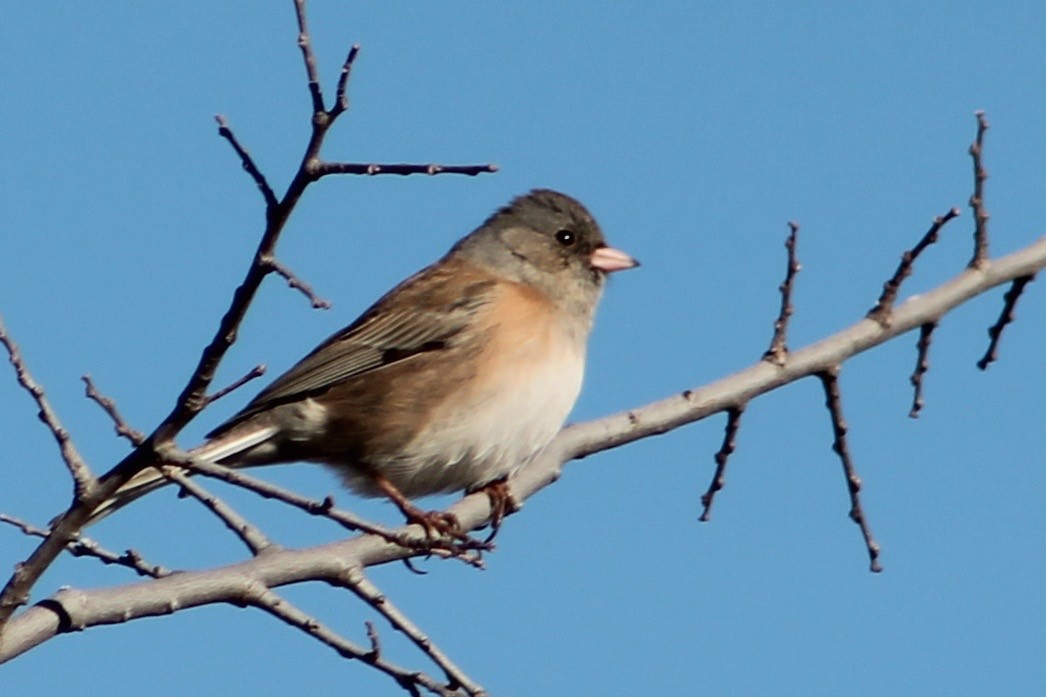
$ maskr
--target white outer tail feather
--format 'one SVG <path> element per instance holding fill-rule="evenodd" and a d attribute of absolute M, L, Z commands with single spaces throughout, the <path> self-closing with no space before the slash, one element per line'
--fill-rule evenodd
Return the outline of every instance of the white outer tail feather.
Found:
<path fill-rule="evenodd" d="M 193 461 L 217 462 L 248 450 L 271 438 L 279 429 L 275 426 L 267 426 L 237 434 L 235 429 L 229 433 L 207 442 L 189 451 Z M 156 468 L 150 466 L 136 474 L 114 493 L 113 497 L 98 507 L 84 527 L 92 525 L 142 496 L 171 483 Z M 226 465 L 233 467 L 237 466 L 235 461 Z"/>

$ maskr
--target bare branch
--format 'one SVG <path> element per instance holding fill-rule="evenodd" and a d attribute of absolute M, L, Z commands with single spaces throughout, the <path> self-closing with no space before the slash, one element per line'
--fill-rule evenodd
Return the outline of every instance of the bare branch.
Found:
<path fill-rule="evenodd" d="M 183 491 L 199 501 L 220 519 L 230 531 L 237 535 L 248 548 L 252 554 L 256 556 L 272 548 L 276 547 L 261 530 L 249 522 L 229 505 L 186 476 L 179 468 L 165 465 L 158 468 L 165 477 L 180 486 Z"/>
<path fill-rule="evenodd" d="M 569 426 L 535 459 L 509 478 L 513 494 L 521 502 L 558 479 L 566 462 L 678 428 L 835 365 L 946 314 L 951 309 L 989 289 L 1046 268 L 1046 237 L 1019 251 L 987 263 L 980 269 L 969 269 L 936 288 L 908 300 L 896 308 L 889 328 L 867 318 L 810 346 L 790 352 L 786 366 L 775 366 L 761 360 L 748 368 L 699 388 L 687 390 L 665 399 L 593 421 Z M 349 566 L 365 567 L 414 557 L 420 553 L 376 536 L 366 536 L 308 549 L 282 550 L 212 570 L 182 572 L 173 577 L 115 589 L 75 590 L 62 591 L 49 602 L 74 618 L 74 626 L 83 627 L 165 614 L 184 607 L 223 602 L 242 595 L 242 583 L 253 578 L 270 587 L 334 576 Z M 0 634 L 0 662 L 6 661 L 57 635 L 61 626 L 55 610 L 39 604 L 21 613 Z M 474 529 L 490 519 L 490 497 L 479 491 L 462 499 L 449 509 L 466 529 Z M 420 535 L 417 526 L 399 528 L 394 534 Z M 15 584 L 25 580 L 16 574 Z"/>
<path fill-rule="evenodd" d="M 320 297 L 315 293 L 310 285 L 299 278 L 287 267 L 274 257 L 270 257 L 262 260 L 262 262 L 287 281 L 290 288 L 299 290 L 310 302 L 314 309 L 330 309 L 332 305 L 329 301 Z"/>
<path fill-rule="evenodd" d="M 74 540 L 68 542 L 66 546 L 67 551 L 75 557 L 89 557 L 94 558 L 107 565 L 116 565 L 128 568 L 136 572 L 139 576 L 154 578 L 161 578 L 173 573 L 163 567 L 146 562 L 136 550 L 128 549 L 122 554 L 118 554 L 103 547 L 93 539 L 83 536 L 79 536 Z M 0 521 L 16 527 L 28 536 L 42 538 L 46 538 L 50 533 L 50 529 L 35 526 L 12 516 L 0 513 Z"/>
<path fill-rule="evenodd" d="M 309 615 L 290 603 L 285 599 L 263 586 L 255 585 L 247 600 L 249 604 L 262 610 L 291 626 L 301 630 L 310 636 L 333 649 L 344 658 L 360 660 L 370 665 L 389 676 L 401 686 L 417 694 L 417 688 L 423 688 L 434 694 L 450 696 L 456 694 L 455 690 L 447 688 L 431 677 L 423 673 L 406 669 L 387 661 L 375 649 L 375 636 L 368 632 L 373 647 L 370 651 L 338 634 L 315 618 Z"/>
<path fill-rule="evenodd" d="M 265 374 L 267 367 L 263 364 L 258 364 L 243 376 L 229 385 L 206 397 L 206 400 L 208 405 L 220 399 L 243 386 L 247 383 Z"/>
<path fill-rule="evenodd" d="M 183 458 L 174 464 L 196 473 L 218 479 L 253 492 L 264 498 L 278 500 L 312 515 L 326 518 L 337 523 L 346 529 L 376 535 L 391 543 L 419 553 L 447 558 L 456 558 L 469 565 L 481 569 L 485 566 L 480 555 L 468 548 L 457 545 L 452 541 L 432 540 L 423 535 L 402 533 L 367 521 L 343 509 L 336 508 L 333 496 L 329 495 L 321 501 L 315 500 L 220 464 Z"/>
<path fill-rule="evenodd" d="M 128 425 L 119 412 L 114 401 L 100 392 L 96 387 L 90 375 L 85 374 L 81 378 L 85 384 L 85 396 L 98 404 L 109 416 L 113 422 L 116 434 L 126 439 L 135 446 L 141 445 L 145 438 L 144 434 Z"/>
<path fill-rule="evenodd" d="M 974 240 L 974 253 L 970 263 L 971 267 L 980 267 L 988 260 L 988 231 L 987 224 L 990 216 L 984 204 L 984 182 L 989 177 L 982 160 L 984 135 L 989 127 L 984 111 L 977 111 L 975 114 L 978 126 L 975 142 L 970 146 L 969 151 L 973 161 L 974 179 L 974 191 L 969 201 L 970 206 L 973 212 L 975 225 Z"/>
<path fill-rule="evenodd" d="M 337 85 L 335 99 L 335 103 L 332 109 L 332 116 L 336 117 L 341 113 L 347 110 L 349 104 L 347 94 L 347 87 L 353 65 L 360 49 L 360 45 L 356 44 L 351 47 L 346 59 L 341 69 Z"/>
<path fill-rule="evenodd" d="M 796 254 L 797 236 L 800 228 L 796 222 L 788 222 L 790 233 L 786 240 L 785 245 L 788 252 L 786 276 L 779 288 L 782 297 L 779 315 L 774 324 L 775 331 L 769 348 L 764 354 L 763 359 L 779 365 L 784 365 L 788 351 L 786 343 L 788 324 L 794 310 L 791 300 L 795 277 L 801 268 Z"/>
<path fill-rule="evenodd" d="M 336 581 L 353 592 L 389 621 L 392 626 L 406 636 L 435 663 L 444 671 L 449 682 L 448 687 L 451 691 L 462 687 L 468 695 L 476 697 L 488 695 L 487 691 L 476 683 L 441 649 L 404 614 L 368 579 L 358 567 L 351 567 L 337 577 Z"/>
<path fill-rule="evenodd" d="M 0 593 L 0 629 L 8 621 L 15 609 L 27 601 L 29 590 L 91 516 L 94 510 L 113 495 L 116 490 L 142 469 L 168 459 L 168 454 L 177 449 L 173 442 L 176 436 L 208 403 L 207 392 L 219 365 L 236 339 L 240 326 L 263 280 L 273 269 L 263 261 L 274 257 L 278 240 L 289 218 L 308 185 L 317 179 L 315 171 L 327 133 L 341 111 L 325 112 L 317 69 L 305 17 L 304 0 L 295 0 L 300 45 L 305 63 L 314 110 L 311 133 L 298 168 L 282 198 L 278 202 L 251 158 L 219 119 L 219 133 L 231 143 L 252 176 L 266 199 L 265 228 L 243 281 L 237 288 L 211 340 L 204 348 L 197 364 L 168 414 L 142 444 L 101 477 L 93 488 L 85 485 L 94 481 L 78 455 L 67 461 L 78 487 L 77 501 L 56 522 L 49 537 L 17 568 Z M 63 430 L 52 429 L 63 448 L 63 459 L 75 454 Z M 432 166 L 416 165 L 428 171 Z"/>
<path fill-rule="evenodd" d="M 916 246 L 902 254 L 901 261 L 893 276 L 884 283 L 883 291 L 876 305 L 868 312 L 868 317 L 882 323 L 887 323 L 901 285 L 906 278 L 911 275 L 915 261 L 925 248 L 937 241 L 941 229 L 951 220 L 960 215 L 959 209 L 954 207 L 945 214 L 935 218 L 930 228 Z"/>
<path fill-rule="evenodd" d="M 879 573 L 882 569 L 878 561 L 881 549 L 878 543 L 874 540 L 860 501 L 861 480 L 853 464 L 846 438 L 848 428 L 842 413 L 841 396 L 838 385 L 839 366 L 832 366 L 817 374 L 823 385 L 826 398 L 826 405 L 830 414 L 834 436 L 832 448 L 840 457 L 847 482 L 851 505 L 849 516 L 860 528 L 870 560 L 870 571 Z"/>
<path fill-rule="evenodd" d="M 917 345 L 918 355 L 915 369 L 909 379 L 914 389 L 912 405 L 909 414 L 909 418 L 918 418 L 924 403 L 922 395 L 923 391 L 923 377 L 929 368 L 928 353 L 933 333 L 937 326 L 937 322 L 929 322 L 920 326 L 920 335 Z"/>
<path fill-rule="evenodd" d="M 295 8 L 298 27 L 299 31 L 298 44 L 302 52 L 314 114 L 320 114 L 325 112 L 325 106 L 319 79 L 317 63 L 311 44 L 311 36 L 307 25 L 305 4 L 305 0 L 295 0 Z"/>
<path fill-rule="evenodd" d="M 995 325 L 989 328 L 988 332 L 990 339 L 989 346 L 984 356 L 977 362 L 977 366 L 983 371 L 993 362 L 997 359 L 997 349 L 1004 328 L 1015 319 L 1015 306 L 1026 285 L 1035 278 L 1035 273 L 1014 279 L 1009 290 L 1004 294 L 1004 306 Z"/>
<path fill-rule="evenodd" d="M 38 409 L 38 417 L 51 433 L 58 445 L 61 456 L 74 482 L 74 496 L 77 501 L 84 500 L 97 485 L 97 480 L 73 443 L 71 437 L 61 423 L 46 397 L 44 389 L 35 381 L 26 364 L 16 343 L 8 334 L 0 317 L 0 342 L 7 350 L 9 361 L 14 369 L 18 383 L 34 400 Z"/>
<path fill-rule="evenodd" d="M 240 159 L 243 168 L 255 182 L 265 201 L 266 209 L 270 211 L 276 208 L 279 202 L 274 192 L 246 149 L 242 146 L 229 126 L 225 115 L 218 114 L 214 117 L 219 126 L 219 135 L 228 141 Z"/>
<path fill-rule="evenodd" d="M 402 175 L 423 174 L 427 175 L 450 174 L 458 174 L 473 176 L 484 173 L 493 173 L 499 170 L 496 164 L 474 165 L 407 164 L 372 164 L 339 162 L 323 162 L 317 164 L 314 173 L 317 179 L 324 176 L 336 174 L 377 175 L 389 174 L 396 175 Z"/>
<path fill-rule="evenodd" d="M 365 622 L 366 632 L 371 645 L 370 655 L 376 658 L 381 657 L 381 648 L 379 636 L 373 623 L 369 620 Z"/>
<path fill-rule="evenodd" d="M 728 419 L 721 448 L 715 455 L 716 468 L 712 480 L 706 493 L 702 495 L 701 500 L 703 511 L 699 519 L 702 523 L 709 521 L 712 506 L 716 493 L 722 489 L 725 484 L 725 473 L 729 456 L 734 452 L 736 445 L 736 435 L 739 429 L 741 417 L 744 412 L 744 406 L 738 406 L 727 409 Z"/>

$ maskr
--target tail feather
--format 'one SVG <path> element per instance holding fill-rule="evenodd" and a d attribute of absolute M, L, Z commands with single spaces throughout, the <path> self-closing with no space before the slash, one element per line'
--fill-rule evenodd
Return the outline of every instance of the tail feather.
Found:
<path fill-rule="evenodd" d="M 237 466 L 237 460 L 225 461 L 253 448 L 271 438 L 279 429 L 274 426 L 265 426 L 239 432 L 235 429 L 211 441 L 205 443 L 189 451 L 194 461 L 222 462 L 233 467 Z M 170 483 L 168 479 L 155 467 L 148 467 L 135 475 L 116 491 L 113 496 L 94 511 L 85 526 L 92 525 L 141 497 Z"/>

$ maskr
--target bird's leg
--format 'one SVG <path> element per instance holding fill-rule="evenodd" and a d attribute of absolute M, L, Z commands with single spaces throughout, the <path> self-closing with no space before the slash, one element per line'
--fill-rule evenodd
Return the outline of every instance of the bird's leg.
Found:
<path fill-rule="evenodd" d="M 415 523 L 420 525 L 426 530 L 426 536 L 432 535 L 437 536 L 444 535 L 462 541 L 472 541 L 461 529 L 460 523 L 456 517 L 452 514 L 440 511 L 424 511 L 416 506 L 390 481 L 383 475 L 372 470 L 371 474 L 375 482 L 388 497 L 401 511 L 409 523 Z"/>
<path fill-rule="evenodd" d="M 485 492 L 490 500 L 491 510 L 490 525 L 492 530 L 484 542 L 488 543 L 492 541 L 500 529 L 503 519 L 508 515 L 521 510 L 521 505 L 513 496 L 504 477 L 489 483 L 480 490 Z"/>

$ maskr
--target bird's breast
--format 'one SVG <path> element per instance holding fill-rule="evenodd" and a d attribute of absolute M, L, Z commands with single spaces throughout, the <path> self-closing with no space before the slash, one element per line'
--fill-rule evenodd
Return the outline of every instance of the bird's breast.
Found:
<path fill-rule="evenodd" d="M 430 411 L 427 425 L 405 449 L 409 456 L 398 466 L 393 465 L 386 474 L 410 496 L 473 488 L 509 474 L 542 450 L 562 427 L 579 394 L 584 371 L 587 330 L 551 304 L 541 294 L 524 287 L 510 287 L 475 318 L 475 351 L 469 351 L 471 366 L 450 396 Z"/>

